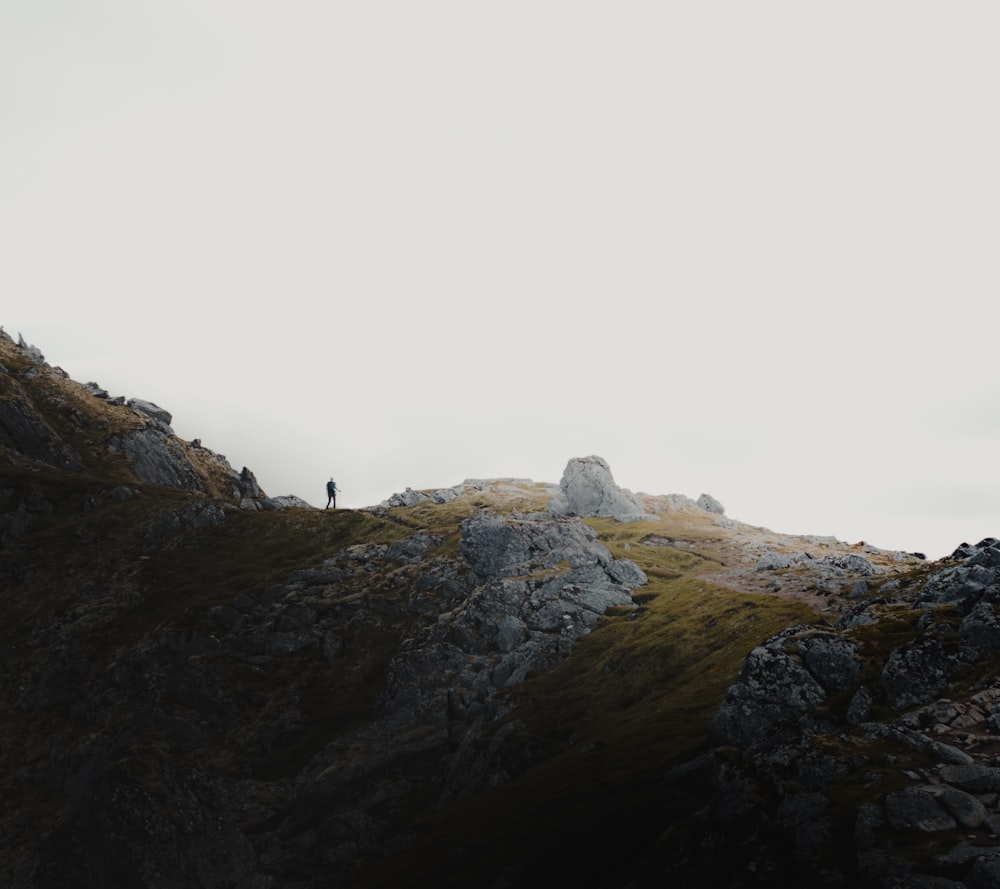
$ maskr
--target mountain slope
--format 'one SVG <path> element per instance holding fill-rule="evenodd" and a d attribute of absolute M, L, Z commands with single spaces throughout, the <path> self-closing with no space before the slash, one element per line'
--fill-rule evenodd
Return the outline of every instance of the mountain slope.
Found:
<path fill-rule="evenodd" d="M 558 880 L 584 886 L 989 885 L 998 812 L 993 680 L 1000 640 L 992 608 L 1000 582 L 1000 544 L 965 546 L 945 563 L 827 538 L 782 535 L 730 519 L 712 497 L 634 495 L 617 488 L 600 457 L 572 459 L 559 486 L 514 479 L 469 481 L 442 491 L 405 492 L 367 510 L 314 510 L 295 498 L 268 498 L 246 467 L 237 474 L 220 455 L 174 436 L 167 411 L 137 399 L 127 403 L 48 366 L 37 349 L 0 335 L 0 570 L 0 777 L 0 873 L 12 887 L 144 887 L 531 886 Z"/>

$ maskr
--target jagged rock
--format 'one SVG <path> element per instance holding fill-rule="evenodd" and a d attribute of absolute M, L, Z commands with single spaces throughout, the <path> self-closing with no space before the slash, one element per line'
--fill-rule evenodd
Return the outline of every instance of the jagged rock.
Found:
<path fill-rule="evenodd" d="M 870 603 L 866 603 L 855 606 L 842 614 L 835 623 L 835 627 L 839 630 L 862 626 L 869 625 L 875 622 L 875 618 L 871 612 L 871 607 Z"/>
<path fill-rule="evenodd" d="M 255 476 L 248 468 L 244 466 L 238 478 L 237 485 L 240 494 L 246 498 L 257 499 L 264 496 Z"/>
<path fill-rule="evenodd" d="M 657 518 L 646 512 L 631 493 L 621 488 L 614 482 L 609 465 L 603 458 L 596 456 L 573 458 L 567 464 L 560 483 L 561 494 L 552 500 L 547 507 L 554 515 L 595 516 L 609 516 L 621 521 L 632 521 Z"/>
<path fill-rule="evenodd" d="M 857 554 L 850 553 L 842 555 L 824 557 L 818 561 L 827 563 L 848 573 L 866 576 L 871 576 L 881 572 L 865 557 Z"/>
<path fill-rule="evenodd" d="M 464 594 L 462 607 L 451 610 L 393 659 L 378 711 L 384 718 L 403 719 L 409 724 L 439 724 L 449 712 L 451 721 L 477 721 L 479 732 L 508 709 L 496 699 L 497 690 L 524 680 L 531 672 L 546 669 L 564 658 L 574 640 L 589 632 L 603 613 L 612 606 L 633 607 L 629 590 L 645 582 L 645 575 L 630 562 L 613 559 L 591 529 L 574 519 L 530 520 L 483 515 L 461 522 L 461 553 L 471 572 L 473 587 Z M 474 757 L 466 748 L 463 769 L 453 769 L 448 781 L 448 794 L 466 793 L 480 781 L 491 781 L 488 746 Z M 407 546 L 388 547 L 386 557 L 404 558 L 407 553 L 436 543 L 425 536 Z M 452 690 L 442 697 L 441 689 Z"/>
<path fill-rule="evenodd" d="M 385 551 L 385 558 L 405 564 L 418 564 L 427 557 L 429 552 L 442 543 L 442 539 L 435 535 L 424 533 L 419 533 L 408 538 L 390 544 Z"/>
<path fill-rule="evenodd" d="M 46 365 L 45 357 L 41 351 L 34 345 L 30 345 L 24 340 L 23 336 L 19 334 L 18 339 L 18 345 L 28 356 L 31 360 L 38 364 Z"/>
<path fill-rule="evenodd" d="M 720 515 L 724 515 L 725 511 L 723 506 L 720 502 L 710 495 L 706 493 L 702 493 L 697 500 L 698 507 L 712 513 Z"/>
<path fill-rule="evenodd" d="M 93 396 L 100 399 L 105 400 L 109 399 L 109 394 L 107 390 L 100 387 L 98 383 L 94 382 L 89 382 L 84 384 L 84 388 Z"/>
<path fill-rule="evenodd" d="M 431 499 L 429 495 L 419 491 L 413 491 L 411 488 L 407 487 L 404 492 L 394 494 L 381 505 L 387 508 L 397 506 L 411 506 Z"/>
<path fill-rule="evenodd" d="M 145 415 L 169 428 L 172 422 L 172 414 L 166 410 L 151 402 L 136 398 L 132 398 L 127 401 L 127 406 Z"/>
<path fill-rule="evenodd" d="M 771 550 L 767 550 L 758 560 L 755 566 L 755 571 L 764 571 L 781 570 L 791 567 L 791 563 L 786 556 Z"/>
<path fill-rule="evenodd" d="M 446 489 L 440 489 L 432 491 L 430 495 L 431 500 L 436 504 L 442 504 L 450 502 L 456 499 L 460 496 L 461 491 L 456 488 L 450 488 Z"/>
<path fill-rule="evenodd" d="M 205 490 L 202 478 L 189 461 L 179 441 L 152 427 L 145 427 L 111 437 L 108 447 L 127 456 L 137 477 L 148 484 L 199 491 Z"/>
<path fill-rule="evenodd" d="M 933 636 L 924 635 L 891 653 L 882 672 L 882 684 L 892 708 L 901 709 L 918 704 L 924 704 L 932 700 L 946 689 L 949 679 L 972 660 L 968 653 Z"/>
<path fill-rule="evenodd" d="M 711 735 L 714 743 L 752 748 L 764 741 L 786 721 L 794 721 L 826 699 L 827 693 L 797 657 L 789 654 L 770 641 L 755 648 L 744 660 L 739 676 L 729 688 L 712 724 Z"/>
<path fill-rule="evenodd" d="M 603 569 L 609 567 L 614 561 L 605 547 L 597 541 L 596 532 L 574 519 L 555 519 L 547 521 L 531 521 L 489 516 L 483 516 L 464 521 L 461 525 L 463 554 L 474 572 L 482 578 L 496 578 L 528 573 L 536 569 L 551 568 L 564 561 L 572 568 L 599 566 Z M 619 582 L 630 582 L 633 587 L 645 582 L 645 576 L 636 568 L 629 578 L 622 577 Z M 634 567 L 629 561 L 620 563 Z"/>
<path fill-rule="evenodd" d="M 798 642 L 799 651 L 807 667 L 814 677 L 830 692 L 841 692 L 848 691 L 856 685 L 861 669 L 857 656 L 857 646 L 852 642 L 842 637 L 828 634 L 814 634 Z"/>
<path fill-rule="evenodd" d="M 929 575 L 920 597 L 926 601 L 943 602 L 956 602 L 971 596 L 979 596 L 989 588 L 996 588 L 1000 582 L 1000 542 L 995 538 L 986 538 L 974 546 L 962 544 L 949 559 L 960 563 Z"/>

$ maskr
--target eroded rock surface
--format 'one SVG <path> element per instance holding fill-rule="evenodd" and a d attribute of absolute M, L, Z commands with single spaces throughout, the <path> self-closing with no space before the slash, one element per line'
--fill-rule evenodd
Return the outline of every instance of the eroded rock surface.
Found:
<path fill-rule="evenodd" d="M 645 519 L 656 519 L 655 515 L 647 513 L 633 495 L 615 483 L 608 463 L 600 456 L 571 459 L 566 466 L 560 484 L 561 494 L 549 502 L 549 510 L 558 515 L 565 514 L 579 516 L 610 516 L 622 521 L 635 521 Z"/>

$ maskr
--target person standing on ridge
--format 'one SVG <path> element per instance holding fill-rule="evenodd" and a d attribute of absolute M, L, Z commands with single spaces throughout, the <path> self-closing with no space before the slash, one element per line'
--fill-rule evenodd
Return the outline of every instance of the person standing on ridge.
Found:
<path fill-rule="evenodd" d="M 326 486 L 328 497 L 326 508 L 330 508 L 332 502 L 333 508 L 336 508 L 336 495 L 340 489 L 336 485 L 333 478 L 331 477 Z"/>

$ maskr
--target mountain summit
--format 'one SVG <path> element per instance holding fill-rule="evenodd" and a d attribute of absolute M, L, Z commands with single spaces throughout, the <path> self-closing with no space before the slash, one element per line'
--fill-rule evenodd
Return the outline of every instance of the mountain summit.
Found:
<path fill-rule="evenodd" d="M 294 496 L 267 497 L 248 468 L 235 471 L 224 457 L 175 435 L 163 407 L 73 381 L 32 346 L 0 333 L 0 776 L 0 876 L 9 887 L 318 889 L 391 886 L 516 887 L 563 884 L 585 887 L 986 887 L 1000 884 L 1000 621 L 1000 541 L 964 544 L 943 561 L 825 537 L 784 535 L 730 518 L 714 496 L 632 494 L 616 485 L 607 462 L 596 455 L 570 458 L 559 484 L 519 479 L 468 480 L 447 489 L 402 492 L 363 510 L 316 510 Z"/>

